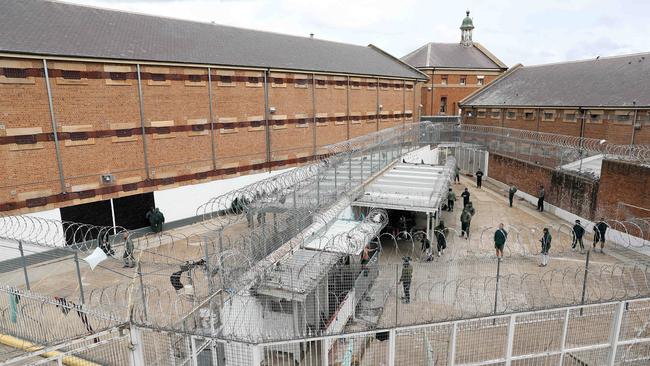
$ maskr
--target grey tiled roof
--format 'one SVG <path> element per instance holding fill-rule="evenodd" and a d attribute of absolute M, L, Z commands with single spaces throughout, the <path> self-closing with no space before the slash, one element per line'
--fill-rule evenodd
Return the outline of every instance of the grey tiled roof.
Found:
<path fill-rule="evenodd" d="M 650 106 L 650 53 L 645 53 L 578 61 L 517 68 L 460 103 L 465 106 L 532 106 L 607 107 Z"/>
<path fill-rule="evenodd" d="M 450 67 L 457 68 L 482 69 L 489 69 L 502 68 L 504 65 L 499 61 L 493 59 L 480 50 L 476 45 L 469 47 L 462 46 L 460 43 L 428 43 L 423 46 L 402 57 L 401 60 L 416 68 Z"/>
<path fill-rule="evenodd" d="M 371 46 L 366 47 L 219 25 L 144 15 L 41 0 L 0 0 L 0 52 L 23 53 L 42 55 L 199 64 L 275 68 L 425 79 L 423 75 L 394 58 Z"/>

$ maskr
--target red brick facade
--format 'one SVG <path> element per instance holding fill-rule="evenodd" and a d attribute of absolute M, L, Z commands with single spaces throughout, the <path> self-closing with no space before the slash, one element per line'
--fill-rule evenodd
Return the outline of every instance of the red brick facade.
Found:
<path fill-rule="evenodd" d="M 424 72 L 430 77 L 429 82 L 423 85 L 421 89 L 421 95 L 422 115 L 430 116 L 435 115 L 459 115 L 459 102 L 469 95 L 480 89 L 491 82 L 499 76 L 502 71 L 452 70 L 442 69 L 430 70 L 420 70 Z M 442 106 L 446 100 L 446 106 Z"/>
<path fill-rule="evenodd" d="M 336 142 L 418 119 L 419 88 L 414 80 L 388 79 L 350 75 L 333 75 L 245 69 L 209 68 L 187 66 L 140 65 L 141 97 L 138 89 L 137 64 L 48 60 L 49 79 L 65 188 L 62 193 L 42 59 L 0 58 L 0 158 L 4 163 L 5 178 L 0 187 L 0 211 L 20 212 L 65 206 L 277 168 L 285 168 L 308 161 L 322 152 L 319 148 Z M 264 89 L 268 89 L 268 107 L 274 111 L 268 114 L 268 150 Z M 107 184 L 101 181 L 102 174 L 113 174 L 115 181 Z"/>
<path fill-rule="evenodd" d="M 617 161 L 604 160 L 602 164 L 597 213 L 600 216 L 622 220 L 627 220 L 633 217 L 647 218 L 650 217 L 650 190 L 648 190 L 648 184 L 650 181 L 650 167 L 638 165 Z"/>
<path fill-rule="evenodd" d="M 587 138 L 604 139 L 611 143 L 618 144 L 650 144 L 650 109 L 579 109 L 515 108 L 463 108 L 463 123 L 494 126 L 543 132 L 574 136 L 583 136 Z"/>

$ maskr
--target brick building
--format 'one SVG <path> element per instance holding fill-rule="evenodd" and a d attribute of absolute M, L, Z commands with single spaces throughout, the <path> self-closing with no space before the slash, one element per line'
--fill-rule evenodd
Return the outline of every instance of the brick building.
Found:
<path fill-rule="evenodd" d="M 650 144 L 650 53 L 600 58 L 588 60 L 526 67 L 518 64 L 492 84 L 470 96 L 461 102 L 465 123 L 471 124 L 490 125 L 607 140 L 615 144 Z"/>
<path fill-rule="evenodd" d="M 422 115 L 430 116 L 437 115 L 459 115 L 459 102 L 466 97 L 491 82 L 506 70 L 507 66 L 480 44 L 472 40 L 472 34 L 474 26 L 468 12 L 461 26 L 461 41 L 457 43 L 428 43 L 401 58 L 405 62 L 417 68 L 429 77 L 429 82 L 422 85 L 420 103 L 422 107 Z"/>
<path fill-rule="evenodd" d="M 0 159 L 3 163 L 0 190 L 0 211 L 16 213 L 88 203 L 252 173 L 294 166 L 318 156 L 323 146 L 417 119 L 418 83 L 426 79 L 425 75 L 372 45 L 365 47 L 307 38 L 46 1 L 0 1 Z"/>

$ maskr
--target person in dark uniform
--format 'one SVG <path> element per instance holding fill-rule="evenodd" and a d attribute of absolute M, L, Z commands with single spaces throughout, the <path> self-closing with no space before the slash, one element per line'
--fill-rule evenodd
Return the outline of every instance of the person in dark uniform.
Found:
<path fill-rule="evenodd" d="M 514 197 L 517 191 L 517 189 L 515 185 L 513 184 L 511 184 L 509 190 L 509 206 L 512 207 L 513 207 L 513 203 Z"/>
<path fill-rule="evenodd" d="M 498 260 L 501 260 L 503 256 L 503 251 L 507 237 L 508 233 L 504 230 L 504 226 L 503 223 L 500 223 L 498 228 L 495 232 L 494 236 L 494 240 L 496 253 Z"/>
<path fill-rule="evenodd" d="M 549 258 L 548 255 L 551 245 L 552 238 L 548 228 L 544 228 L 543 231 L 543 236 L 541 240 L 540 238 L 541 246 L 541 252 L 542 261 L 539 266 L 544 267 L 548 265 Z"/>
<path fill-rule="evenodd" d="M 601 249 L 601 253 L 604 253 L 605 237 L 607 229 L 609 228 L 609 225 L 605 222 L 604 218 L 601 217 L 599 222 L 594 225 L 594 237 L 593 246 L 595 250 L 597 242 L 600 242 Z"/>
<path fill-rule="evenodd" d="M 575 223 L 572 229 L 572 235 L 573 233 L 572 242 L 572 250 L 576 250 L 576 246 L 579 242 L 580 245 L 580 249 L 582 254 L 584 254 L 584 247 L 583 238 L 585 231 L 584 227 L 581 224 L 580 220 L 575 220 Z"/>
<path fill-rule="evenodd" d="M 472 216 L 476 213 L 471 202 L 468 203 L 463 210 L 460 217 L 461 225 L 461 232 L 460 236 L 469 239 L 469 234 Z"/>
<path fill-rule="evenodd" d="M 479 169 L 476 173 L 476 180 L 477 188 L 482 188 L 482 178 L 484 174 L 480 168 Z"/>
<path fill-rule="evenodd" d="M 130 237 L 128 232 L 124 232 L 123 236 L 125 243 L 125 250 L 123 254 L 124 265 L 123 268 L 134 268 L 135 266 L 135 260 L 133 255 L 134 249 L 134 245 Z"/>
<path fill-rule="evenodd" d="M 545 211 L 544 210 L 545 191 L 543 185 L 541 185 L 540 188 L 538 195 L 538 199 L 537 210 L 541 212 Z"/>
<path fill-rule="evenodd" d="M 451 187 L 449 190 L 447 196 L 447 204 L 448 210 L 449 212 L 453 212 L 454 204 L 456 200 L 456 196 Z"/>
<path fill-rule="evenodd" d="M 444 221 L 441 220 L 437 226 L 435 227 L 434 232 L 437 242 L 437 254 L 439 258 L 442 254 L 444 254 L 444 250 L 447 248 L 446 239 L 448 233 L 448 229 L 444 226 Z"/>
<path fill-rule="evenodd" d="M 462 198 L 463 196 L 463 207 L 465 207 L 470 201 L 470 194 L 468 190 L 468 188 L 465 188 L 461 195 Z"/>
<path fill-rule="evenodd" d="M 402 283 L 404 291 L 404 296 L 403 298 L 405 303 L 410 303 L 410 289 L 412 278 L 413 270 L 410 264 L 410 257 L 403 257 L 403 266 L 400 278 L 400 282 Z"/>
<path fill-rule="evenodd" d="M 455 173 L 454 178 L 454 183 L 460 183 L 459 175 L 460 173 L 460 169 L 456 164 L 454 172 Z"/>

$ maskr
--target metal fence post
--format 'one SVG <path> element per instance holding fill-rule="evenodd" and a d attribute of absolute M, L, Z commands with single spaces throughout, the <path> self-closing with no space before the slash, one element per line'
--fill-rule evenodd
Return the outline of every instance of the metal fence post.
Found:
<path fill-rule="evenodd" d="M 146 365 L 144 357 L 144 347 L 141 334 L 138 328 L 131 324 L 129 329 L 130 347 L 128 347 L 130 355 L 129 361 L 131 366 L 144 366 Z"/>
<path fill-rule="evenodd" d="M 316 202 L 317 206 L 320 206 L 320 171 L 318 171 L 316 175 L 316 184 L 317 192 Z"/>
<path fill-rule="evenodd" d="M 393 366 L 395 365 L 396 343 L 396 333 L 395 329 L 391 329 L 389 332 L 389 339 L 388 360 L 388 364 L 389 366 Z"/>
<path fill-rule="evenodd" d="M 449 366 L 451 366 L 455 365 L 456 344 L 457 330 L 457 322 L 454 322 L 452 327 L 450 341 L 449 340 L 448 358 L 447 362 Z"/>
<path fill-rule="evenodd" d="M 583 306 L 585 302 L 586 290 L 588 276 L 588 272 L 590 253 L 591 251 L 592 250 L 588 249 L 586 257 L 585 267 L 585 271 L 584 275 L 582 292 L 581 303 Z M 580 312 L 580 316 L 584 315 L 583 314 L 583 309 L 581 306 Z"/>
<path fill-rule="evenodd" d="M 623 317 L 625 309 L 626 301 L 622 301 L 617 304 L 614 316 L 612 321 L 612 325 L 609 342 L 611 346 L 609 351 L 607 365 L 612 366 L 615 364 L 616 355 L 622 322 Z"/>
<path fill-rule="evenodd" d="M 324 338 L 321 342 L 321 361 L 322 365 L 330 365 L 329 360 L 329 344 L 330 342 L 328 338 Z"/>
<path fill-rule="evenodd" d="M 335 194 L 335 198 L 339 197 L 338 196 L 337 178 L 337 167 L 338 166 L 334 165 L 334 182 Z"/>
<path fill-rule="evenodd" d="M 22 241 L 20 239 L 18 242 L 18 247 L 20 252 L 23 268 L 24 275 L 26 288 L 29 292 L 30 286 L 28 274 L 27 269 L 27 264 L 23 249 Z"/>
<path fill-rule="evenodd" d="M 141 267 L 141 264 L 138 260 L 137 268 L 137 272 L 139 279 L 141 291 L 142 305 L 145 318 L 145 321 L 148 320 L 147 306 L 146 301 L 145 292 Z"/>
<path fill-rule="evenodd" d="M 506 358 L 505 366 L 510 366 L 512 361 L 512 357 L 514 337 L 516 321 L 516 314 L 512 314 L 509 318 L 508 332 L 507 335 Z"/>
<path fill-rule="evenodd" d="M 397 326 L 398 322 L 398 313 L 399 299 L 400 301 L 399 294 L 399 268 L 399 264 L 395 264 L 396 271 L 395 296 L 396 301 L 395 312 L 395 326 Z"/>
<path fill-rule="evenodd" d="M 500 270 L 501 259 L 500 261 L 498 258 L 497 263 L 496 281 L 495 292 L 494 310 L 493 312 L 495 316 L 497 313 L 498 300 L 499 290 Z"/>
<path fill-rule="evenodd" d="M 562 335 L 560 347 L 560 357 L 559 364 L 563 366 L 563 361 L 565 353 L 567 335 L 568 333 L 568 328 L 570 316 L 570 309 L 566 309 L 564 319 L 563 326 Z"/>
<path fill-rule="evenodd" d="M 80 291 L 80 295 L 81 303 L 84 304 L 85 302 L 85 298 L 83 289 L 83 285 L 80 270 L 78 255 L 78 253 L 75 249 L 74 254 L 74 259 L 76 270 L 77 277 Z"/>

